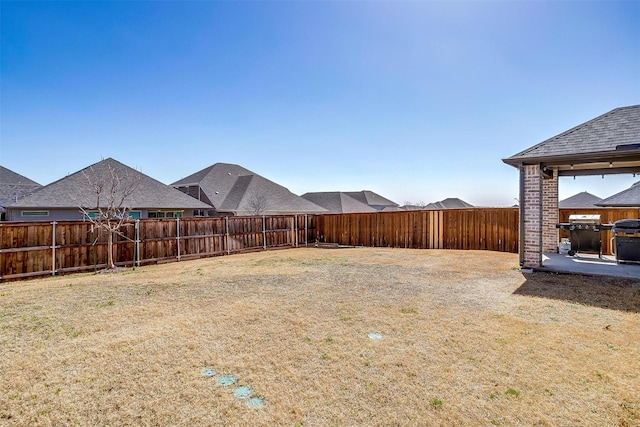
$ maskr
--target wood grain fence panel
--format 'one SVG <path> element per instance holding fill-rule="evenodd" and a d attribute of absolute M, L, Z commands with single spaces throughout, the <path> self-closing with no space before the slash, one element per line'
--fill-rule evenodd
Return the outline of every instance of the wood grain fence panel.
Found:
<path fill-rule="evenodd" d="M 433 211 L 410 211 L 332 215 L 323 215 L 318 218 L 317 224 L 319 234 L 325 237 L 325 241 L 344 245 L 410 248 L 457 249 L 467 250 L 472 249 L 497 250 L 513 252 L 517 251 L 518 210 L 513 208 L 493 209 L 474 208 Z"/>

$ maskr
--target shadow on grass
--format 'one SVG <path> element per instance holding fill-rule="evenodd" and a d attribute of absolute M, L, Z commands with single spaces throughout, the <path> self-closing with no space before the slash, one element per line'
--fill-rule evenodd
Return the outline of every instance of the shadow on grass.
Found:
<path fill-rule="evenodd" d="M 543 272 L 537 272 L 524 275 L 525 281 L 513 294 L 553 299 L 603 308 L 640 313 L 640 280 L 602 276 L 598 277 L 573 274 L 563 274 Z"/>

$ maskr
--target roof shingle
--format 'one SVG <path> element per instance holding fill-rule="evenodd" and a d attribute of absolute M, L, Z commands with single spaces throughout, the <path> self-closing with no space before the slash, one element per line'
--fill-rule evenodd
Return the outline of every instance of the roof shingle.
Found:
<path fill-rule="evenodd" d="M 107 158 L 39 189 L 31 195 L 13 203 L 8 207 L 33 208 L 55 208 L 96 207 L 96 194 L 88 180 L 102 179 L 109 183 L 111 170 L 123 181 L 122 187 L 126 187 L 130 184 L 136 186 L 135 191 L 125 201 L 127 207 L 142 209 L 154 208 L 165 209 L 208 209 L 210 206 L 154 179 L 111 158 Z"/>
<path fill-rule="evenodd" d="M 232 212 L 236 214 L 254 214 L 253 200 L 264 199 L 265 206 L 261 214 L 286 213 L 325 213 L 325 209 L 291 192 L 286 188 L 255 173 L 238 165 L 223 163 L 217 163 L 171 184 L 174 187 L 199 186 L 201 190 L 212 203 L 214 208 L 219 212 Z"/>
<path fill-rule="evenodd" d="M 640 207 L 640 181 L 638 181 L 629 188 L 609 197 L 604 199 L 597 203 L 598 206 L 615 207 Z"/>
<path fill-rule="evenodd" d="M 573 155 L 616 151 L 617 146 L 627 146 L 640 143 L 640 105 L 629 106 L 617 108 L 548 139 L 505 159 L 506 163 L 512 164 L 529 159 L 569 156 Z"/>

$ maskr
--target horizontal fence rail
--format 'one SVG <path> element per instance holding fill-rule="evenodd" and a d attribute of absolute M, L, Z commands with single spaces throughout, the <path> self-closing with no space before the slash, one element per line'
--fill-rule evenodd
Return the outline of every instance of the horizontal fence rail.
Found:
<path fill-rule="evenodd" d="M 252 251 L 307 245 L 309 236 L 315 236 L 316 217 L 311 215 L 283 215 L 285 216 L 148 219 L 126 222 L 114 237 L 114 259 L 117 266 L 141 265 L 231 254 Z M 12 280 L 37 276 L 96 270 L 106 268 L 108 255 L 107 233 L 88 221 L 56 221 L 52 222 L 0 222 L 0 281 Z"/>

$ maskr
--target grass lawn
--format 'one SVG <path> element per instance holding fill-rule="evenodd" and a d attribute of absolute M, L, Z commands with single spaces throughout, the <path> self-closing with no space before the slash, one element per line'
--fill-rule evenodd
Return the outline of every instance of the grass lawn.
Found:
<path fill-rule="evenodd" d="M 517 270 L 517 255 L 492 252 L 432 250 L 303 248 L 238 255 L 146 267 L 114 273 L 86 274 L 0 284 L 0 425 L 159 425 L 282 426 L 549 425 L 640 425 L 640 281 L 538 273 L 524 275 Z M 235 375 L 235 385 L 217 385 L 227 375 Z M 250 407 L 248 397 L 263 399 L 264 407 Z"/>

